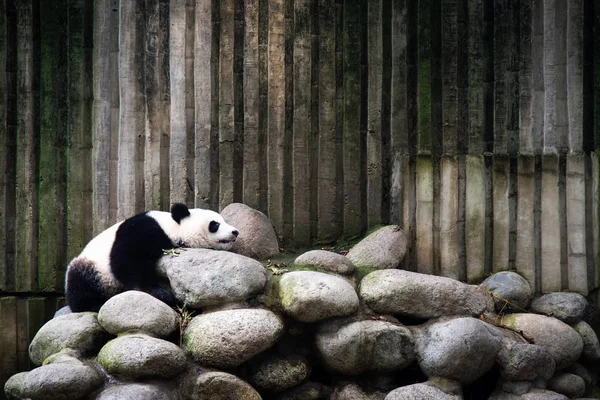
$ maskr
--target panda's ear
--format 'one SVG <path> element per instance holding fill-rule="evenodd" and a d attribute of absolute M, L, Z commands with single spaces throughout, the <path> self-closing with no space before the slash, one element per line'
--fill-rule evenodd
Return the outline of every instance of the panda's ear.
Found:
<path fill-rule="evenodd" d="M 176 203 L 172 205 L 171 209 L 171 213 L 173 220 L 174 220 L 179 224 L 181 220 L 191 215 L 190 214 L 190 213 L 187 206 L 184 204 L 180 203 Z"/>

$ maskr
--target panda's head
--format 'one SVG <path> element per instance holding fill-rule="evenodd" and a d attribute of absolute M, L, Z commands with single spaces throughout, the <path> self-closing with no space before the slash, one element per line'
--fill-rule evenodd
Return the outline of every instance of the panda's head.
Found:
<path fill-rule="evenodd" d="M 171 212 L 172 218 L 179 223 L 179 234 L 184 246 L 194 248 L 209 248 L 219 250 L 230 250 L 237 238 L 239 233 L 238 229 L 226 223 L 221 215 L 213 211 L 204 209 L 189 209 L 183 204 L 178 203 L 173 205 Z"/>

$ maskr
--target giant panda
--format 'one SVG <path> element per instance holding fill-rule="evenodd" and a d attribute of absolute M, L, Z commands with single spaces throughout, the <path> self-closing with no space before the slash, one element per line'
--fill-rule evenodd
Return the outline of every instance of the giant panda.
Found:
<path fill-rule="evenodd" d="M 236 228 L 227 224 L 220 214 L 210 210 L 200 209 L 189 209 L 186 205 L 178 203 L 172 206 L 170 212 L 150 211 L 138 214 L 112 226 L 98 235 L 87 244 L 80 255 L 74 258 L 67 267 L 65 286 L 67 304 L 73 312 L 96 311 L 111 297 L 126 290 L 142 290 L 170 305 L 174 304 L 171 294 L 161 287 L 156 265 L 166 250 L 179 247 L 206 248 L 228 251 L 236 240 L 239 233 Z"/>

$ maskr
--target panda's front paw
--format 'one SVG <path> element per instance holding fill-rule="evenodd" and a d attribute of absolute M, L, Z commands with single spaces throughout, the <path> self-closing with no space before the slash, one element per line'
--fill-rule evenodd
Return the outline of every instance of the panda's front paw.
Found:
<path fill-rule="evenodd" d="M 164 255 L 179 256 L 180 252 L 174 248 L 170 249 L 164 249 L 162 250 Z"/>

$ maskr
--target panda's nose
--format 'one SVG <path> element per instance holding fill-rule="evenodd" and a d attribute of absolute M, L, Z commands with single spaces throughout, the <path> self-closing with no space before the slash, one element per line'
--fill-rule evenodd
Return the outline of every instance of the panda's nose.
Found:
<path fill-rule="evenodd" d="M 233 230 L 231 233 L 236 237 L 239 235 L 239 231 L 237 230 Z"/>

